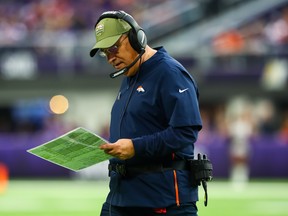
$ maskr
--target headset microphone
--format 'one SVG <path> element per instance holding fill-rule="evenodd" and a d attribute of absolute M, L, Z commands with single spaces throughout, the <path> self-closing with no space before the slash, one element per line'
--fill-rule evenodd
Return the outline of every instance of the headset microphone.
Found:
<path fill-rule="evenodd" d="M 136 64 L 136 63 L 141 57 L 145 52 L 145 49 L 142 49 L 138 56 L 131 64 L 124 68 L 115 72 L 111 73 L 110 74 L 110 78 L 115 78 L 127 72 L 130 68 Z"/>

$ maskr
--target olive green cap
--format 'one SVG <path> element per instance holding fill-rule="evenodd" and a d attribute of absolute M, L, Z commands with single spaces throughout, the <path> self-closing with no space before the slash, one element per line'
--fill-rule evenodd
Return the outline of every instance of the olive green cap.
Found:
<path fill-rule="evenodd" d="M 95 28 L 95 31 L 96 43 L 90 52 L 90 56 L 93 57 L 99 49 L 100 48 L 106 48 L 110 47 L 115 44 L 122 34 L 128 32 L 131 28 L 131 26 L 125 21 L 121 19 L 109 18 L 104 18 L 98 22 Z"/>

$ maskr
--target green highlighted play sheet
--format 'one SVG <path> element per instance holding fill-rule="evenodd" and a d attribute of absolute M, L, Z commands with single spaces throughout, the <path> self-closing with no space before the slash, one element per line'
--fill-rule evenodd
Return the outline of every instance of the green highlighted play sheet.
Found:
<path fill-rule="evenodd" d="M 108 155 L 98 148 L 102 143 L 107 143 L 107 141 L 95 134 L 81 127 L 79 127 L 57 138 L 36 147 L 26 151 L 37 156 L 43 159 L 51 162 L 74 171 L 78 171 L 106 160 L 112 157 Z"/>

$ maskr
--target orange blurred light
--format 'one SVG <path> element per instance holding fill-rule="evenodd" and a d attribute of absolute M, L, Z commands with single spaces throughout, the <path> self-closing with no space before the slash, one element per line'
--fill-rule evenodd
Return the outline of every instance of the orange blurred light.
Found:
<path fill-rule="evenodd" d="M 5 164 L 0 163 L 0 194 L 4 193 L 7 187 L 8 183 L 9 174 L 8 173 L 8 169 Z"/>
<path fill-rule="evenodd" d="M 61 114 L 65 113 L 68 110 L 69 104 L 68 100 L 65 96 L 61 95 L 56 95 L 54 96 L 50 99 L 50 103 L 49 103 L 51 111 L 56 114 Z"/>

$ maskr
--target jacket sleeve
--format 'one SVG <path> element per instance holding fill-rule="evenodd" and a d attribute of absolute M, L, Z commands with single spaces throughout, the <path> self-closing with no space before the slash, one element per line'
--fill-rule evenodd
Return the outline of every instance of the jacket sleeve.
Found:
<path fill-rule="evenodd" d="M 170 127 L 160 132 L 149 135 L 136 138 L 132 139 L 135 151 L 135 157 L 144 157 L 146 158 L 166 156 L 181 150 L 191 145 L 194 145 L 194 143 L 197 139 L 198 133 L 201 128 L 201 125 L 197 126 L 174 127 Z"/>

